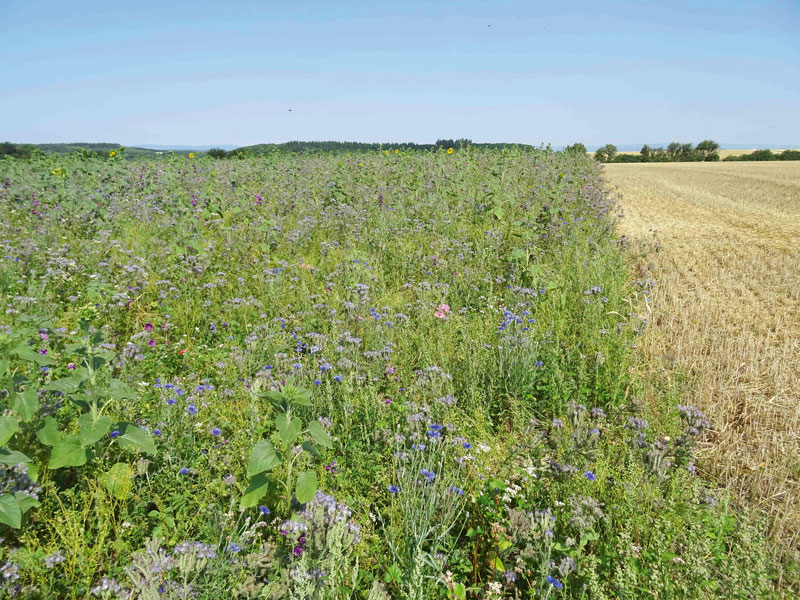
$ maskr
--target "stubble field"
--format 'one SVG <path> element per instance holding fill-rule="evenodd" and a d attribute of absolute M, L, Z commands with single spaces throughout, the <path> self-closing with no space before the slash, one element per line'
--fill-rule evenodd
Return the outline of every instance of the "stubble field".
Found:
<path fill-rule="evenodd" d="M 658 245 L 659 250 L 643 258 L 641 276 L 656 281 L 648 304 L 651 327 L 645 342 L 650 378 L 683 393 L 685 402 L 694 403 L 708 414 L 713 430 L 702 452 L 701 468 L 714 473 L 744 501 L 767 514 L 774 534 L 795 549 L 800 541 L 800 508 L 797 503 L 800 477 L 800 309 L 800 164 L 750 163 L 718 164 L 686 163 L 680 164 L 608 165 L 605 176 L 621 195 L 626 214 L 620 229 L 634 240 Z"/>

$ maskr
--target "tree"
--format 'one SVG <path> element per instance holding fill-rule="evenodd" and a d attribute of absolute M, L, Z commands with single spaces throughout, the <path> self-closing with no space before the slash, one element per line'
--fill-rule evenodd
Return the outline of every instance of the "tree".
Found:
<path fill-rule="evenodd" d="M 645 144 L 640 151 L 640 153 L 644 159 L 645 161 L 649 161 L 651 157 L 652 151 L 652 149 L 646 144 Z"/>
<path fill-rule="evenodd" d="M 718 152 L 720 145 L 713 140 L 704 140 L 697 144 L 695 150 L 701 161 L 719 161 L 719 156 Z"/>
<path fill-rule="evenodd" d="M 581 143 L 577 143 L 570 145 L 565 148 L 565 152 L 572 152 L 578 154 L 586 154 L 587 151 L 585 145 Z"/>
<path fill-rule="evenodd" d="M 227 156 L 227 152 L 225 150 L 218 148 L 212 148 L 207 151 L 207 155 L 213 158 L 224 158 Z"/>
<path fill-rule="evenodd" d="M 595 159 L 601 162 L 612 162 L 617 154 L 617 147 L 612 144 L 608 144 L 598 149 L 595 153 Z"/>

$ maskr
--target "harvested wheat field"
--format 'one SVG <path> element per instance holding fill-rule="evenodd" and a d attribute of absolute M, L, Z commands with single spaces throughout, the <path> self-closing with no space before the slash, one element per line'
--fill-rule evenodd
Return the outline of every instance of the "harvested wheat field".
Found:
<path fill-rule="evenodd" d="M 651 325 L 645 343 L 653 378 L 672 385 L 685 376 L 682 402 L 699 406 L 711 419 L 713 431 L 704 450 L 701 468 L 714 474 L 742 500 L 768 515 L 774 534 L 792 547 L 800 544 L 800 298 L 800 163 L 674 164 L 615 164 L 607 166 L 606 177 L 621 195 L 625 213 L 621 231 L 635 241 L 652 240 L 655 229 L 659 249 L 643 259 L 644 276 L 656 281 L 647 304 Z"/>

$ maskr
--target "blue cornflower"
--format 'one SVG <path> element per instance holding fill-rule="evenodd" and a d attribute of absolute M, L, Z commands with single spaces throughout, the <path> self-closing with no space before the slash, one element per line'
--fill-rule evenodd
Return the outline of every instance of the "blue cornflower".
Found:
<path fill-rule="evenodd" d="M 540 361 L 535 361 L 534 366 L 536 367 L 543 366 L 543 361 L 539 360 Z"/>
<path fill-rule="evenodd" d="M 563 589 L 563 583 L 561 582 L 556 578 L 551 575 L 547 575 L 546 581 L 552 585 L 555 588 L 559 590 Z"/>
<path fill-rule="evenodd" d="M 177 403 L 177 399 L 173 398 L 169 398 L 171 399 L 167 399 L 166 403 L 171 406 Z"/>
<path fill-rule="evenodd" d="M 441 436 L 441 432 L 437 430 L 429 430 L 427 433 L 428 437 L 433 439 L 434 438 L 440 438 Z"/>
<path fill-rule="evenodd" d="M 471 443 L 467 442 L 463 442 L 462 445 L 463 448 L 468 450 L 472 448 L 473 446 Z"/>
<path fill-rule="evenodd" d="M 162 432 L 160 429 L 156 428 L 157 429 L 154 429 L 152 433 L 156 436 L 160 436 Z"/>
<path fill-rule="evenodd" d="M 342 376 L 338 375 L 337 375 L 333 377 L 334 381 L 339 382 L 343 381 L 342 380 Z"/>
<path fill-rule="evenodd" d="M 187 467 L 183 467 L 179 469 L 179 474 L 184 475 L 189 474 L 189 470 Z"/>
<path fill-rule="evenodd" d="M 242 547 L 236 543 L 232 541 L 228 549 L 230 552 L 237 553 L 241 551 Z"/>
<path fill-rule="evenodd" d="M 322 383 L 320 379 L 316 379 L 313 381 L 314 385 L 321 385 L 321 383 Z"/>
<path fill-rule="evenodd" d="M 186 410 L 189 414 L 194 415 L 197 413 L 197 407 L 192 403 L 191 403 L 187 406 Z"/>
<path fill-rule="evenodd" d="M 426 478 L 428 482 L 432 482 L 436 475 L 435 473 L 424 468 L 419 472 Z"/>
<path fill-rule="evenodd" d="M 163 388 L 166 389 L 172 389 L 175 387 L 174 384 L 168 383 L 164 384 L 163 383 Z"/>
<path fill-rule="evenodd" d="M 420 444 L 416 443 L 412 445 L 412 449 L 417 450 L 421 450 L 419 451 L 425 450 L 426 446 L 425 444 Z"/>
<path fill-rule="evenodd" d="M 267 506 L 261 505 L 260 507 L 259 505 L 259 510 L 262 514 L 267 515 L 268 515 L 272 512 L 271 511 Z"/>
<path fill-rule="evenodd" d="M 185 390 L 181 389 L 183 388 L 179 388 L 175 390 L 175 392 L 178 396 L 182 396 L 185 394 Z"/>
<path fill-rule="evenodd" d="M 393 325 L 394 324 L 390 321 L 386 321 L 385 324 L 387 327 L 391 328 Z"/>
<path fill-rule="evenodd" d="M 441 431 L 443 427 L 442 425 L 438 424 L 430 424 L 429 427 L 430 430 L 437 431 Z"/>
<path fill-rule="evenodd" d="M 263 370 L 270 370 L 274 368 L 272 365 L 265 365 L 263 368 Z"/>
<path fill-rule="evenodd" d="M 399 493 L 401 491 L 401 487 L 399 486 L 389 485 L 387 488 L 390 493 L 395 494 Z"/>
<path fill-rule="evenodd" d="M 215 436 L 217 436 L 221 435 L 222 432 L 220 428 L 216 427 L 215 427 L 211 429 L 211 434 Z"/>
<path fill-rule="evenodd" d="M 456 486 L 450 486 L 450 491 L 455 494 L 460 496 L 464 494 L 464 490 Z"/>
<path fill-rule="evenodd" d="M 587 471 L 584 473 L 584 477 L 589 481 L 594 481 L 598 478 L 597 477 L 592 471 Z"/>
<path fill-rule="evenodd" d="M 114 438 L 118 437 L 120 434 L 120 432 L 118 430 L 114 430 L 110 432 L 109 437 Z"/>
<path fill-rule="evenodd" d="M 590 433 L 594 435 L 599 435 L 600 433 L 600 432 L 597 428 L 593 428 L 589 430 L 589 434 Z"/>
<path fill-rule="evenodd" d="M 300 363 L 295 363 L 291 366 L 295 369 L 299 369 L 302 368 L 302 364 Z"/>

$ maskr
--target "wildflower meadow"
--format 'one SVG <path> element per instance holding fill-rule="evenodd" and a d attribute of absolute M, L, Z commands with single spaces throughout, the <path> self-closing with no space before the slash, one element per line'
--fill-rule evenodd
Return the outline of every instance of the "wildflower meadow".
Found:
<path fill-rule="evenodd" d="M 764 523 L 730 501 L 695 463 L 712 425 L 700 409 L 684 404 L 676 388 L 652 390 L 640 373 L 639 341 L 647 326 L 646 302 L 653 281 L 636 279 L 632 266 L 642 252 L 615 231 L 619 211 L 599 175 L 602 167 L 581 152 L 535 149 L 405 151 L 395 148 L 360 155 L 275 153 L 236 159 L 189 155 L 130 160 L 121 149 L 101 158 L 89 153 L 0 159 L 0 581 L 0 598 L 264 599 L 732 598 L 776 598 L 781 575 L 764 539 Z"/>

